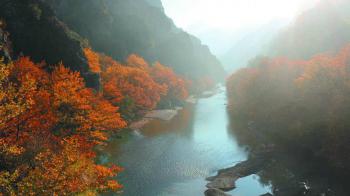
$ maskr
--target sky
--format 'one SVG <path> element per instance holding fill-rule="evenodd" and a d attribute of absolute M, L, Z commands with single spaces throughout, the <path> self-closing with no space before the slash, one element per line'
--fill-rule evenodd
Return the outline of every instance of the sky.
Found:
<path fill-rule="evenodd" d="M 312 6 L 317 0 L 162 0 L 163 5 L 166 13 L 170 18 L 172 18 L 177 26 L 198 37 L 205 43 L 210 45 L 214 45 L 215 33 L 219 43 L 226 36 L 234 35 L 243 29 L 249 29 L 266 24 L 274 20 L 290 22 L 303 10 Z M 213 46 L 214 52 L 221 53 L 223 52 Z"/>

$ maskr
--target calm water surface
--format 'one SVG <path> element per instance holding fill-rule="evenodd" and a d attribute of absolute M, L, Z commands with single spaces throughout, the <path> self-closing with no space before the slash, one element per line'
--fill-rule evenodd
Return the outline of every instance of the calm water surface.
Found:
<path fill-rule="evenodd" d="M 200 99 L 197 105 L 187 106 L 171 122 L 157 121 L 152 122 L 139 132 L 135 132 L 127 133 L 122 140 L 118 139 L 114 140 L 105 150 L 105 154 L 102 158 L 102 161 L 115 163 L 125 168 L 125 171 L 117 178 L 124 186 L 124 191 L 123 195 L 132 196 L 190 196 L 203 195 L 206 183 L 205 178 L 216 173 L 216 171 L 223 168 L 232 166 L 238 162 L 246 160 L 247 155 L 243 148 L 239 147 L 233 134 L 228 128 L 228 117 L 226 111 L 226 95 L 223 89 L 221 92 L 211 97 Z M 237 187 L 239 187 L 230 193 L 235 196 L 254 196 L 269 192 L 269 187 L 265 187 L 260 184 L 257 176 L 250 176 L 237 181 Z"/>

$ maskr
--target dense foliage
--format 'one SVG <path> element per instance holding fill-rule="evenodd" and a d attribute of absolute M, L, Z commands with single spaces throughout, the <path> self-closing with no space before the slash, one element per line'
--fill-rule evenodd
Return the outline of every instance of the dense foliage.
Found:
<path fill-rule="evenodd" d="M 115 190 L 121 188 L 120 184 L 110 178 L 117 174 L 121 169 L 115 166 L 108 167 L 95 164 L 94 160 L 95 154 L 93 147 L 98 144 L 102 144 L 107 141 L 109 132 L 117 131 L 127 125 L 121 117 L 118 109 L 93 90 L 85 87 L 83 80 L 78 72 L 73 72 L 59 64 L 50 74 L 43 70 L 41 64 L 35 64 L 28 59 L 23 57 L 12 63 L 6 63 L 0 62 L 0 165 L 0 192 L 6 195 L 65 195 L 75 193 L 92 193 L 101 192 L 111 189 Z"/>
<path fill-rule="evenodd" d="M 100 74 L 101 80 L 101 88 L 103 96 L 113 104 L 119 107 L 125 117 L 132 118 L 139 110 L 150 110 L 156 108 L 156 106 L 164 106 L 164 103 L 168 103 L 166 107 L 172 107 L 180 104 L 187 98 L 188 94 L 187 90 L 188 86 L 186 81 L 176 74 L 169 68 L 159 63 L 151 66 L 142 58 L 134 54 L 129 56 L 124 66 L 110 57 L 97 53 L 86 47 L 85 53 L 89 62 L 90 68 L 93 71 Z"/>
<path fill-rule="evenodd" d="M 294 61 L 283 58 L 270 59 L 266 58 L 259 58 L 252 62 L 249 67 L 240 70 L 229 78 L 227 82 L 230 112 L 234 119 L 240 119 L 252 129 L 256 129 L 255 137 L 266 137 L 277 145 L 286 146 L 295 150 L 300 148 L 302 152 L 322 159 L 334 167 L 348 169 L 350 149 L 349 147 L 350 135 L 349 131 L 350 103 L 350 46 L 347 46 L 335 56 L 325 55 L 318 55 L 307 61 Z"/>

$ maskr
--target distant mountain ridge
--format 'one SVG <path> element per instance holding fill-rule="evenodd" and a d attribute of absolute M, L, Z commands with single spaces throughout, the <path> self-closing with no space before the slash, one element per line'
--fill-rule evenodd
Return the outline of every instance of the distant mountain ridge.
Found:
<path fill-rule="evenodd" d="M 308 10 L 301 14 L 292 25 L 288 27 L 283 31 L 273 40 L 271 48 L 268 54 L 271 56 L 286 56 L 295 59 L 308 59 L 317 54 L 328 52 L 335 53 L 348 43 L 350 43 L 350 0 L 321 0 L 315 7 Z"/>
<path fill-rule="evenodd" d="M 249 30 L 243 38 L 236 42 L 234 44 L 226 54 L 220 57 L 221 60 L 225 67 L 228 72 L 232 72 L 247 65 L 250 59 L 254 58 L 255 56 L 265 54 L 269 47 L 271 42 L 278 33 L 286 24 L 280 21 L 273 21 L 260 27 L 254 30 Z"/>
<path fill-rule="evenodd" d="M 232 72 L 240 68 L 247 66 L 251 60 L 258 56 L 279 57 L 287 57 L 293 59 L 309 59 L 315 55 L 326 53 L 334 54 L 350 42 L 350 0 L 322 0 L 313 7 L 301 13 L 291 24 L 273 23 L 265 25 L 251 33 L 248 33 L 229 50 L 226 55 L 220 57 L 228 72 Z"/>

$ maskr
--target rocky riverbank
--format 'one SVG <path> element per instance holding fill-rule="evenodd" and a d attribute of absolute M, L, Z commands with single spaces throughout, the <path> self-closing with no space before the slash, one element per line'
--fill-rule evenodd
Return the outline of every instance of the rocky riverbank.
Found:
<path fill-rule="evenodd" d="M 135 130 L 139 130 L 151 121 L 156 119 L 166 121 L 170 121 L 179 113 L 177 112 L 183 108 L 178 107 L 180 108 L 161 110 L 154 110 L 146 112 L 146 113 L 142 119 L 131 123 L 129 126 L 130 129 Z"/>
<path fill-rule="evenodd" d="M 137 121 L 133 122 L 129 125 L 129 128 L 133 130 L 138 130 L 140 129 L 150 122 L 150 121 L 155 120 L 169 121 L 173 119 L 179 112 L 179 111 L 183 109 L 183 107 L 176 107 L 172 109 L 156 110 L 154 110 L 145 112 L 144 117 L 141 119 Z M 185 102 L 187 104 L 196 104 L 198 100 L 195 95 L 192 95 L 188 97 Z"/>
<path fill-rule="evenodd" d="M 209 189 L 205 191 L 205 196 L 228 196 L 230 195 L 224 192 L 230 191 L 236 188 L 236 182 L 238 179 L 246 177 L 251 175 L 256 174 L 264 168 L 268 163 L 270 159 L 270 152 L 264 152 L 251 157 L 247 160 L 239 163 L 232 167 L 220 170 L 219 170 L 217 175 L 210 177 L 209 176 L 206 180 L 210 182 L 205 186 Z"/>

